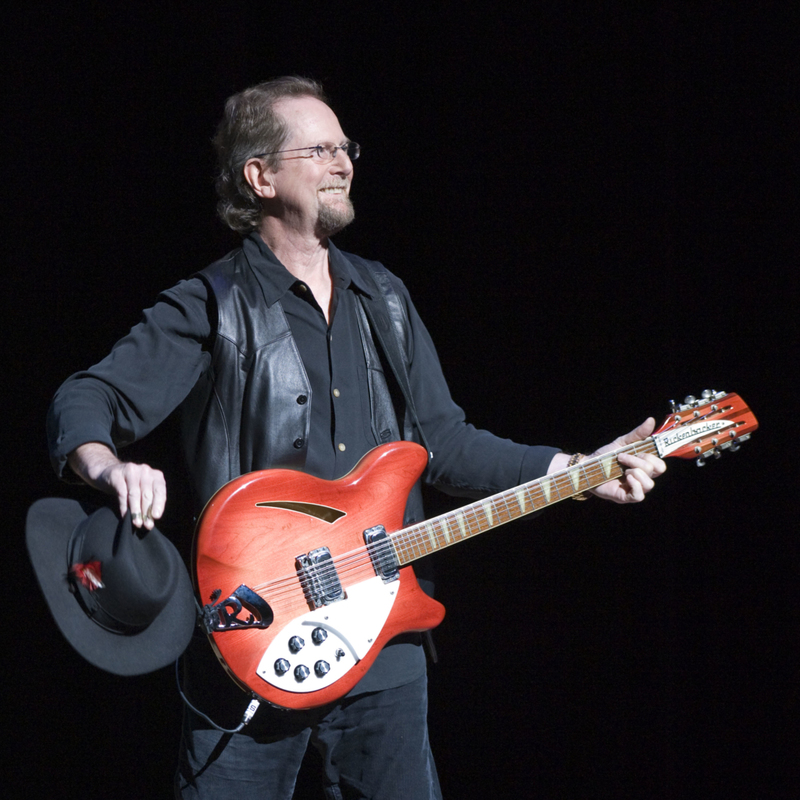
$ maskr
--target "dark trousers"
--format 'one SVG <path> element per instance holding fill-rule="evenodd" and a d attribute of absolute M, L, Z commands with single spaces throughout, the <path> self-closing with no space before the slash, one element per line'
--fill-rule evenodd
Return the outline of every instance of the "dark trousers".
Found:
<path fill-rule="evenodd" d="M 176 797 L 221 800 L 290 800 L 300 766 L 309 742 L 321 754 L 323 766 L 322 781 L 326 797 L 335 800 L 366 798 L 375 800 L 441 800 L 441 794 L 427 732 L 427 677 L 423 677 L 408 685 L 347 698 L 319 712 L 277 712 L 272 709 L 260 709 L 251 724 L 238 734 L 224 734 L 212 729 L 195 727 L 200 723 L 192 712 L 186 713 L 180 766 L 177 777 Z"/>

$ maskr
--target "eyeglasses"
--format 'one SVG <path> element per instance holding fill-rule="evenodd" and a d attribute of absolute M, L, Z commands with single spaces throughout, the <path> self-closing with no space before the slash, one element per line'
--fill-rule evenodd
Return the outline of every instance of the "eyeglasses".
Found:
<path fill-rule="evenodd" d="M 258 154 L 251 157 L 256 158 L 262 158 L 267 156 L 291 152 L 310 151 L 308 155 L 299 157 L 313 158 L 316 163 L 328 163 L 335 159 L 338 151 L 342 151 L 353 161 L 358 159 L 361 150 L 360 145 L 354 142 L 348 142 L 341 145 L 335 145 L 331 143 L 320 144 L 309 147 L 291 149 Z"/>

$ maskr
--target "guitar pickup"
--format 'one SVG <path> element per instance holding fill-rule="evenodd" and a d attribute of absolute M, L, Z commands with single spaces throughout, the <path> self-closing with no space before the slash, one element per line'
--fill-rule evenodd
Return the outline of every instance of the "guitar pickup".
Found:
<path fill-rule="evenodd" d="M 344 593 L 329 548 L 321 547 L 296 557 L 296 564 L 299 578 L 308 603 L 315 608 L 343 599 Z"/>
<path fill-rule="evenodd" d="M 386 583 L 397 579 L 399 567 L 393 546 L 384 526 L 379 525 L 365 530 L 363 534 L 372 563 L 376 573 Z"/>

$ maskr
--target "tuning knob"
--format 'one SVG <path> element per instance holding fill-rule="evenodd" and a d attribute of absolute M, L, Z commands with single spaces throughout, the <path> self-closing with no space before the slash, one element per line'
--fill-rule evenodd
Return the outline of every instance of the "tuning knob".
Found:
<path fill-rule="evenodd" d="M 325 629 L 320 627 L 317 627 L 313 629 L 311 636 L 313 642 L 318 645 L 323 643 L 328 637 L 328 633 Z"/>
<path fill-rule="evenodd" d="M 281 676 L 285 674 L 289 671 L 290 667 L 289 661 L 283 658 L 277 659 L 274 665 L 274 669 L 277 675 Z"/>
<path fill-rule="evenodd" d="M 691 395 L 687 395 L 684 399 L 684 404 L 686 405 L 690 405 L 696 401 L 696 400 L 695 396 Z"/>
<path fill-rule="evenodd" d="M 298 653 L 305 645 L 305 641 L 301 637 L 297 636 L 292 636 L 289 641 L 288 645 L 291 652 L 294 653 Z"/>
<path fill-rule="evenodd" d="M 315 673 L 318 678 L 324 677 L 330 670 L 330 665 L 325 660 L 320 660 L 315 663 L 314 669 Z"/>
<path fill-rule="evenodd" d="M 310 671 L 307 666 L 303 665 L 298 665 L 294 671 L 294 676 L 297 680 L 301 682 L 307 679 L 310 674 Z"/>

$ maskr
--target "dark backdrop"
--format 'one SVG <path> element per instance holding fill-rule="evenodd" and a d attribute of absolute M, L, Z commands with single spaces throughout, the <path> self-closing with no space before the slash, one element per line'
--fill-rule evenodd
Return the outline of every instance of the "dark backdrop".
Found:
<path fill-rule="evenodd" d="M 250 3 L 162 8 L 32 4 L 3 20 L 5 200 L 3 303 L 7 570 L 5 720 L 15 763 L 8 797 L 168 798 L 181 708 L 169 670 L 127 681 L 91 669 L 58 635 L 36 586 L 22 546 L 25 509 L 38 497 L 69 493 L 48 469 L 43 422 L 50 396 L 66 375 L 100 358 L 162 289 L 236 245 L 214 215 L 212 134 L 226 96 L 256 81 L 291 72 L 323 80 L 347 134 L 364 146 L 353 191 L 358 220 L 336 240 L 341 247 L 384 262 L 405 279 L 437 343 L 454 394 L 474 423 L 518 440 L 589 451 L 649 416 L 664 417 L 669 399 L 711 388 L 738 392 L 749 402 L 763 426 L 743 449 L 702 470 L 676 459 L 649 501 L 638 507 L 570 503 L 437 556 L 438 591 L 449 612 L 437 635 L 441 661 L 431 672 L 431 732 L 446 797 L 788 797 L 797 795 L 797 565 L 793 386 L 796 379 L 798 43 L 791 13 L 748 3 L 706 4 L 663 1 L 649 4 L 536 2 L 524 12 L 454 4 L 293 4 Z M 144 443 L 143 457 L 172 471 L 175 455 L 166 436 Z M 185 527 L 176 479 L 166 529 Z"/>

